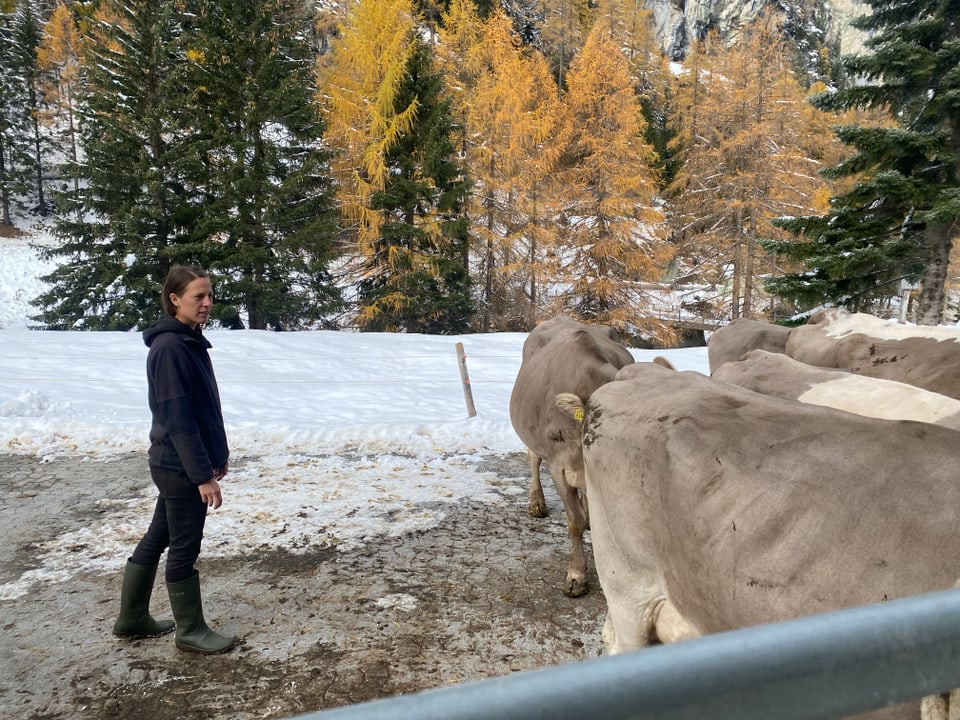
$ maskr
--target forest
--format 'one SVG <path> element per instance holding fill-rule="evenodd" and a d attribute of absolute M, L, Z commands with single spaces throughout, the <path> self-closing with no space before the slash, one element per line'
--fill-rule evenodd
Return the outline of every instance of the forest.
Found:
<path fill-rule="evenodd" d="M 280 330 L 333 329 L 444 334 L 527 330 L 558 313 L 615 326 L 636 346 L 667 347 L 739 316 L 794 323 L 824 304 L 889 315 L 894 302 L 909 302 L 910 319 L 922 325 L 956 321 L 950 264 L 960 211 L 960 0 L 867 0 L 868 13 L 854 22 L 870 38 L 857 56 L 797 41 L 780 14 L 769 9 L 727 38 L 707 31 L 680 61 L 665 57 L 642 0 L 418 0 L 262 0 L 0 0 L 0 237 L 36 224 L 51 228 L 56 241 L 39 249 L 56 264 L 37 303 L 36 321 L 51 330 L 127 330 L 147 326 L 159 315 L 159 287 L 172 264 L 197 262 L 210 272 L 216 289 L 215 322 L 224 327 Z"/>

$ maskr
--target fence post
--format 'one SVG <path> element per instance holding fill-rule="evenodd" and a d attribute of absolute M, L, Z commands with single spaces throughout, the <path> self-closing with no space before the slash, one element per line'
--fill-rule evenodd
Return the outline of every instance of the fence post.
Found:
<path fill-rule="evenodd" d="M 456 348 L 460 373 L 469 418 L 476 416 L 476 412 L 468 373 L 466 365 L 466 356 L 464 350 L 463 342 L 456 342 Z"/>

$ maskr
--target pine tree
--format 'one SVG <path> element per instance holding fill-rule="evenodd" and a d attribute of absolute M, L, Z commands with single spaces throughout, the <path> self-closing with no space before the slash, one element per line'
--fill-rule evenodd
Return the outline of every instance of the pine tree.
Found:
<path fill-rule="evenodd" d="M 785 228 L 803 234 L 803 240 L 793 245 L 782 243 L 771 246 L 804 263 L 806 269 L 775 284 L 775 291 L 809 305 L 827 301 L 862 308 L 872 307 L 875 301 L 896 295 L 900 278 L 922 281 L 916 322 L 933 325 L 941 321 L 945 305 L 945 282 L 951 248 L 960 216 L 960 75 L 958 69 L 960 30 L 956 20 L 960 8 L 954 0 L 864 0 L 873 12 L 856 20 L 856 26 L 870 33 L 867 53 L 843 58 L 843 70 L 858 81 L 813 99 L 818 106 L 829 109 L 886 108 L 896 122 L 896 127 L 844 126 L 837 132 L 840 140 L 857 152 L 855 157 L 833 169 L 833 176 L 862 178 L 851 191 L 835 199 L 829 214 L 783 222 Z"/>
<path fill-rule="evenodd" d="M 177 43 L 180 31 L 173 2 L 111 0 L 101 5 L 86 44 L 86 87 L 80 124 L 84 154 L 79 164 L 67 168 L 69 175 L 84 182 L 76 201 L 63 208 L 54 228 L 61 243 L 45 252 L 45 257 L 57 259 L 58 267 L 44 279 L 51 287 L 35 301 L 42 310 L 39 317 L 50 329 L 127 330 L 150 322 L 160 315 L 159 287 L 174 258 L 170 251 L 187 233 L 178 214 L 189 191 L 175 176 L 172 157 L 179 137 L 173 119 L 183 100 L 180 92 Z"/>
<path fill-rule="evenodd" d="M 311 18 L 299 0 L 196 0 L 185 5 L 192 20 L 182 36 L 186 59 L 181 81 L 189 91 L 176 117 L 182 140 L 172 162 L 191 191 L 182 209 L 190 229 L 189 242 L 171 248 L 171 259 L 184 261 L 193 256 L 218 275 L 216 317 L 233 328 L 244 324 L 253 329 L 296 329 L 321 321 L 340 308 L 340 296 L 328 269 L 334 257 L 337 223 L 328 153 L 321 146 L 323 125 L 313 101 L 315 59 L 311 39 Z"/>
<path fill-rule="evenodd" d="M 394 97 L 396 111 L 416 106 L 416 114 L 411 127 L 386 147 L 383 159 L 388 170 L 384 187 L 371 195 L 370 208 L 381 216 L 373 252 L 365 258 L 366 271 L 359 285 L 360 311 L 358 319 L 362 329 L 374 331 L 401 331 L 437 334 L 458 333 L 468 331 L 473 312 L 467 259 L 469 226 L 463 207 L 470 186 L 456 162 L 450 100 L 442 97 L 443 77 L 436 69 L 429 46 L 414 38 L 407 69 Z"/>
<path fill-rule="evenodd" d="M 607 27 L 600 23 L 591 32 L 583 49 L 571 65 L 565 102 L 568 110 L 561 172 L 556 173 L 562 216 L 567 224 L 556 253 L 560 281 L 568 288 L 559 298 L 563 309 L 584 320 L 614 325 L 628 336 L 663 336 L 665 329 L 647 307 L 647 302 L 639 288 L 640 282 L 657 279 L 666 261 L 665 245 L 660 237 L 662 214 L 656 207 L 658 180 L 655 168 L 657 160 L 651 147 L 643 141 L 644 121 L 627 62 Z"/>

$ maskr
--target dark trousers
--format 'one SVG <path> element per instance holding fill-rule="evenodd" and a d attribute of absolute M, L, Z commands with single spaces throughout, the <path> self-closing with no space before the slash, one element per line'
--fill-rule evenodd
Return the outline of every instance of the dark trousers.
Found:
<path fill-rule="evenodd" d="M 147 566 L 157 565 L 164 550 L 168 549 L 165 576 L 166 582 L 174 583 L 187 579 L 195 574 L 194 564 L 199 555 L 208 506 L 202 499 L 197 485 L 190 482 L 185 473 L 151 467 L 151 476 L 160 493 L 149 528 L 134 550 L 131 560 L 136 564 Z"/>

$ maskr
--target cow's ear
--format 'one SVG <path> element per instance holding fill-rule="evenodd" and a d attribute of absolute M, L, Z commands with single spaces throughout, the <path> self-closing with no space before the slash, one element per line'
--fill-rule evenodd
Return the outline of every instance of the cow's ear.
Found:
<path fill-rule="evenodd" d="M 572 393 L 559 393 L 556 398 L 556 404 L 558 408 L 579 423 L 582 423 L 584 416 L 584 402 L 580 397 Z"/>
<path fill-rule="evenodd" d="M 662 356 L 656 356 L 652 362 L 659 365 L 671 370 L 675 370 L 675 368 L 671 362 L 666 358 Z"/>

